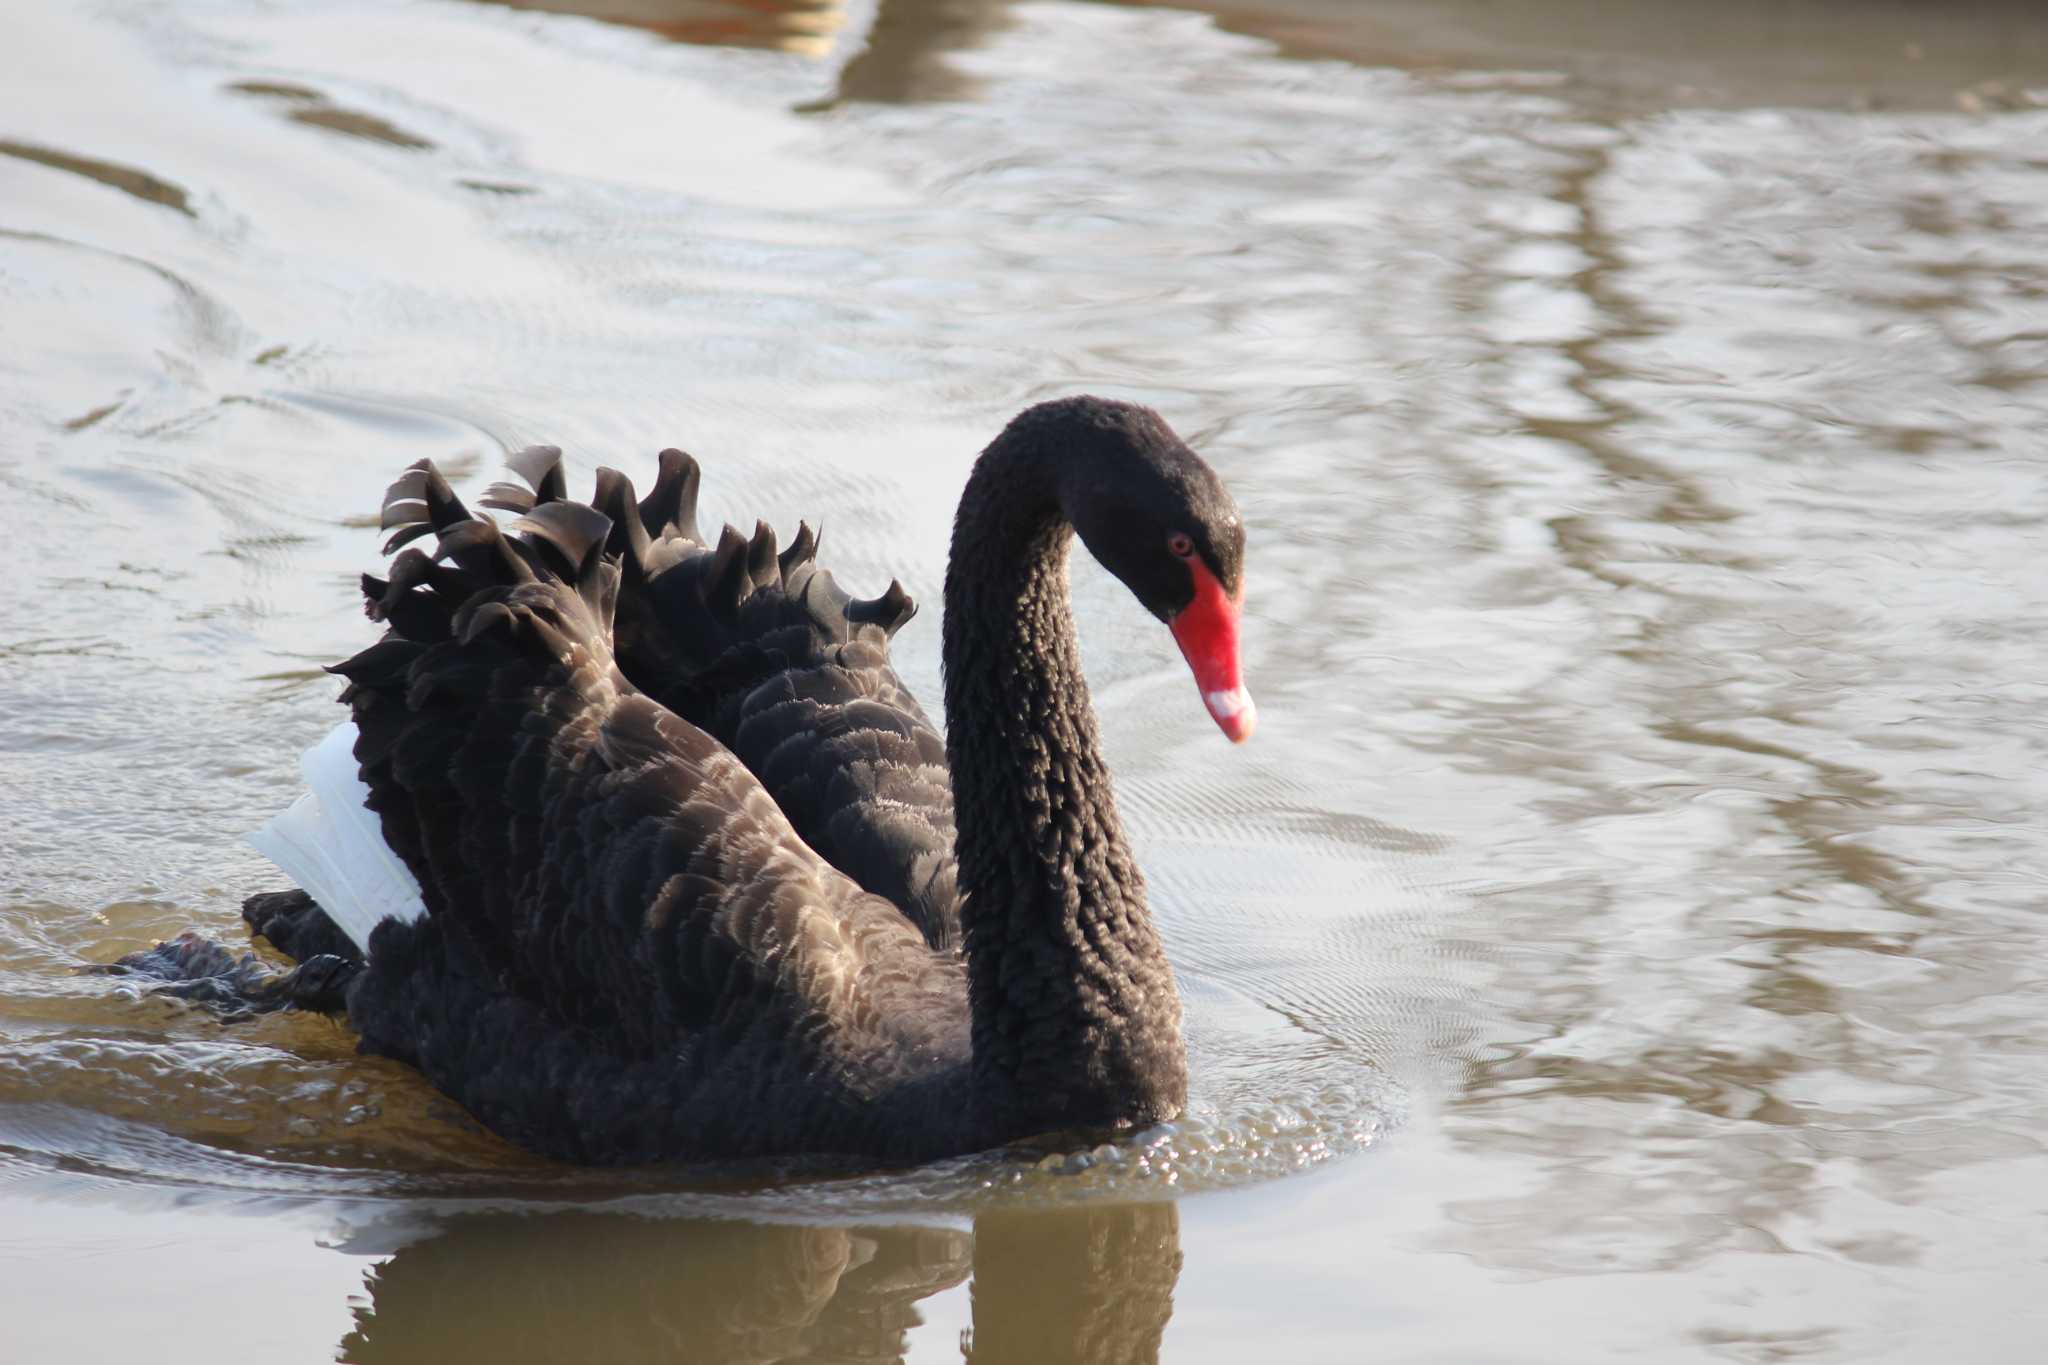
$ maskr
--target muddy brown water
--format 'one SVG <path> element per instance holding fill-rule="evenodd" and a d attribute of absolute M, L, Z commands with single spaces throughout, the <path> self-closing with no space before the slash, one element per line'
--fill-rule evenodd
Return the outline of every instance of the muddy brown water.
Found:
<path fill-rule="evenodd" d="M 2032 1361 L 2048 1349 L 2048 729 L 2048 17 L 2032 5 L 1392 3 L 1140 8 L 1064 3 L 628 3 L 607 7 L 116 2 L 13 12 L 0 65 L 0 462 L 9 564 L 0 620 L 0 1356 L 12 1360 L 573 1360 Z M 357 1058 L 343 1028 L 305 1017 L 230 1026 L 78 970 L 190 925 L 239 943 L 238 897 L 276 881 L 237 838 L 294 793 L 294 756 L 337 716 L 322 666 L 366 639 L 351 578 L 374 562 L 379 491 L 421 455 L 476 485 L 530 440 L 643 475 L 670 442 L 700 455 L 713 517 L 822 520 L 833 567 L 866 591 L 896 576 L 935 609 L 950 506 L 974 452 L 1017 407 L 1078 390 L 1155 403 L 1231 480 L 1252 528 L 1248 666 L 1264 727 L 1241 752 L 1215 735 L 1162 631 L 1092 564 L 1076 568 L 1084 647 L 1124 807 L 1185 994 L 1196 1097 L 1184 1121 L 1090 1151 L 1021 1152 L 863 1178 L 769 1182 L 550 1168 L 496 1142 L 403 1069 Z M 899 637 L 906 676 L 937 698 L 936 610 Z"/>

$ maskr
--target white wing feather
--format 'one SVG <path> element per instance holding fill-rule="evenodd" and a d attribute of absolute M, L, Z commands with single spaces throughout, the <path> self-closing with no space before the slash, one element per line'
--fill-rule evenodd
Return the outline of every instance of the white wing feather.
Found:
<path fill-rule="evenodd" d="M 301 757 L 301 771 L 309 789 L 293 805 L 247 836 L 247 841 L 311 896 L 359 948 L 365 949 L 375 925 L 392 916 L 408 922 L 427 914 L 416 879 L 383 840 L 377 816 L 367 809 L 368 787 L 361 781 L 353 751 L 358 729 L 351 720 L 340 725 Z"/>

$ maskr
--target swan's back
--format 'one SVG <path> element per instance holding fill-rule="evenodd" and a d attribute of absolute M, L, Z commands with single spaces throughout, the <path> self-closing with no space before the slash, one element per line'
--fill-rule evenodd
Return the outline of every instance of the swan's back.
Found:
<path fill-rule="evenodd" d="M 803 839 L 834 866 L 908 914 L 935 948 L 957 949 L 961 932 L 953 801 L 942 738 L 890 663 L 890 641 L 917 609 L 898 583 L 873 600 L 853 598 L 816 561 L 818 538 L 804 525 L 785 549 L 763 523 L 748 537 L 729 526 L 711 543 L 696 528 L 699 467 L 689 455 L 664 450 L 655 487 L 637 503 L 630 479 L 601 469 L 592 505 L 612 521 L 606 549 L 621 565 L 613 648 L 620 669 L 635 686 L 721 741 L 755 774 Z M 497 484 L 484 503 L 518 513 L 569 501 L 558 448 L 536 446 L 513 456 L 512 466 L 529 485 Z M 387 502 L 386 525 L 399 525 L 397 544 L 427 522 L 415 499 Z"/>
<path fill-rule="evenodd" d="M 542 1152 L 582 1162 L 813 1154 L 906 1158 L 958 1148 L 967 1082 L 966 993 L 957 960 L 931 951 L 914 924 L 819 859 L 748 769 L 710 736 L 631 687 L 613 663 L 608 637 L 619 572 L 602 554 L 606 520 L 574 503 L 535 508 L 518 539 L 468 515 L 429 466 L 411 485 L 439 537 L 440 563 L 413 549 L 397 556 L 388 581 L 365 578 L 372 614 L 391 626 L 384 639 L 338 667 L 358 730 L 356 755 L 387 842 L 419 879 L 427 916 L 378 928 L 348 1006 L 366 1049 L 410 1062 L 493 1129 Z"/>

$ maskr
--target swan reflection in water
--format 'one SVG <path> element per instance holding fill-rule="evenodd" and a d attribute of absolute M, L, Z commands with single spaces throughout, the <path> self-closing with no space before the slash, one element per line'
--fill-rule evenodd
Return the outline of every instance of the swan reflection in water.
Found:
<path fill-rule="evenodd" d="M 365 1279 L 368 1295 L 337 1357 L 361 1365 L 487 1360 L 496 1365 L 574 1361 L 772 1362 L 794 1359 L 900 1360 L 922 1320 L 916 1304 L 971 1278 L 972 1332 L 961 1339 L 961 1354 L 979 1365 L 1156 1362 L 1181 1264 L 1176 1205 L 1159 1202 L 984 1213 L 972 1228 L 818 1226 L 656 1218 L 582 1210 L 538 1214 L 494 1213 L 457 1217 L 378 1264 Z"/>

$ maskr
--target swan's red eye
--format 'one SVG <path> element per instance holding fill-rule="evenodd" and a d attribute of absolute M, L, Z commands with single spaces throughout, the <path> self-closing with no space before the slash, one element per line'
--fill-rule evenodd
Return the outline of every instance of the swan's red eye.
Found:
<path fill-rule="evenodd" d="M 1190 537 L 1184 533 L 1174 533 L 1169 537 L 1168 544 L 1170 552 L 1179 557 L 1188 558 L 1194 554 L 1194 546 Z"/>

